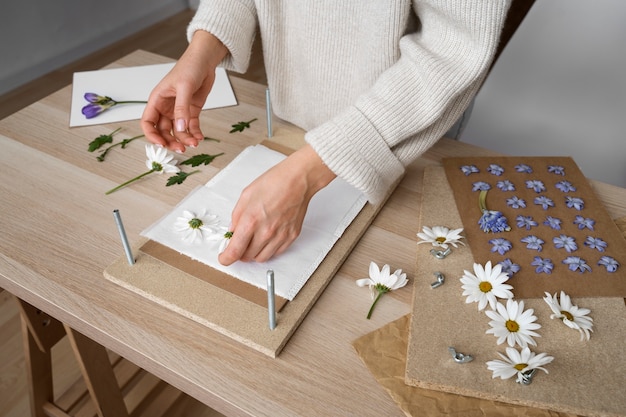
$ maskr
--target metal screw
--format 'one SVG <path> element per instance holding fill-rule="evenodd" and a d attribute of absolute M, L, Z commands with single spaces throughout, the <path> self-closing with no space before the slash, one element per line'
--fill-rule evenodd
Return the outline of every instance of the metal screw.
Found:
<path fill-rule="evenodd" d="M 454 361 L 457 363 L 467 363 L 472 361 L 473 357 L 470 355 L 466 355 L 462 353 L 456 351 L 454 347 L 449 347 L 448 349 L 452 356 Z"/>
<path fill-rule="evenodd" d="M 447 247 L 444 251 L 440 250 L 432 249 L 430 251 L 431 254 L 438 259 L 443 259 L 447 257 L 451 252 L 451 248 Z"/>
<path fill-rule="evenodd" d="M 433 289 L 438 287 L 444 284 L 445 280 L 445 279 L 444 275 L 440 272 L 434 272 L 435 277 L 436 275 L 437 281 L 431 283 L 431 288 Z"/>

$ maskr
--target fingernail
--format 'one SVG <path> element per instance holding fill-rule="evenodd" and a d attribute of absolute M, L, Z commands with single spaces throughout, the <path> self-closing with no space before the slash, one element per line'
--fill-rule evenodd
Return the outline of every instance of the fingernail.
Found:
<path fill-rule="evenodd" d="M 184 119 L 177 119 L 176 122 L 176 131 L 179 132 L 185 132 L 186 130 L 186 124 Z"/>

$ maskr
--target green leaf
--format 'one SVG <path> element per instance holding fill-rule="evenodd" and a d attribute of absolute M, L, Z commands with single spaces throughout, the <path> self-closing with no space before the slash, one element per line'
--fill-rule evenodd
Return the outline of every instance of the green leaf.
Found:
<path fill-rule="evenodd" d="M 203 139 L 206 141 L 214 141 L 219 143 L 221 141 L 218 139 L 213 138 L 209 137 L 206 137 L 206 135 Z"/>
<path fill-rule="evenodd" d="M 187 177 L 196 173 L 201 172 L 198 170 L 196 170 L 189 173 L 183 172 L 182 171 L 175 175 L 168 178 L 166 185 L 167 186 L 169 186 L 177 184 L 181 184 L 185 181 Z"/>
<path fill-rule="evenodd" d="M 233 129 L 228 133 L 241 132 L 246 128 L 250 128 L 250 124 L 258 119 L 256 118 L 255 118 L 247 122 L 243 121 L 232 125 Z"/>
<path fill-rule="evenodd" d="M 224 154 L 224 153 L 214 155 L 202 154 L 196 155 L 186 160 L 181 162 L 180 165 L 189 165 L 195 167 L 203 164 L 206 165 L 210 164 L 215 158 Z"/>
<path fill-rule="evenodd" d="M 111 143 L 113 139 L 113 135 L 118 132 L 121 128 L 119 128 L 107 135 L 101 135 L 99 136 L 89 143 L 88 148 L 88 152 L 92 152 L 98 149 L 107 143 Z"/>

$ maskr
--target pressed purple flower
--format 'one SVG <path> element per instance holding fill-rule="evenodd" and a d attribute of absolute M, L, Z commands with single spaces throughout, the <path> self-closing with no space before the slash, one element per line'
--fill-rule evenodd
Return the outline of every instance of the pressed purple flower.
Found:
<path fill-rule="evenodd" d="M 608 272 L 614 272 L 618 269 L 620 265 L 614 258 L 607 256 L 602 256 L 598 262 L 598 265 L 603 266 L 607 269 Z"/>
<path fill-rule="evenodd" d="M 505 181 L 498 181 L 496 185 L 497 187 L 498 188 L 503 191 L 515 191 L 515 187 L 513 183 L 512 182 L 508 180 L 503 180 Z"/>
<path fill-rule="evenodd" d="M 531 167 L 529 165 L 525 164 L 519 164 L 515 166 L 516 171 L 522 173 L 532 173 L 533 171 Z"/>
<path fill-rule="evenodd" d="M 477 173 L 480 172 L 478 168 L 474 165 L 465 165 L 461 167 L 461 171 L 467 176 L 468 176 L 473 173 Z"/>
<path fill-rule="evenodd" d="M 542 206 L 543 209 L 546 210 L 550 207 L 554 207 L 554 205 L 553 200 L 545 196 L 539 196 L 534 199 L 534 204 Z"/>
<path fill-rule="evenodd" d="M 553 173 L 559 175 L 565 175 L 565 171 L 564 167 L 556 165 L 549 165 L 548 168 L 548 172 Z"/>
<path fill-rule="evenodd" d="M 526 204 L 525 200 L 521 199 L 516 196 L 507 199 L 506 202 L 507 206 L 517 209 L 522 208 L 526 208 Z"/>
<path fill-rule="evenodd" d="M 591 230 L 594 230 L 595 220 L 578 215 L 577 215 L 573 223 L 578 226 L 578 229 L 581 230 L 585 228 L 587 228 Z"/>
<path fill-rule="evenodd" d="M 600 252 L 604 252 L 607 247 L 607 243 L 603 240 L 599 238 L 596 238 L 588 235 L 584 243 L 584 245 L 592 249 L 596 249 Z"/>
<path fill-rule="evenodd" d="M 570 256 L 561 262 L 567 265 L 569 270 L 574 271 L 578 271 L 582 273 L 585 272 L 591 272 L 591 267 L 587 264 L 585 260 L 579 257 L 575 256 Z"/>
<path fill-rule="evenodd" d="M 529 235 L 524 238 L 521 239 L 521 242 L 526 243 L 526 248 L 532 250 L 536 250 L 539 252 L 543 251 L 542 250 L 542 246 L 545 242 L 540 238 L 537 238 L 539 237 L 533 235 Z"/>
<path fill-rule="evenodd" d="M 494 175 L 499 176 L 501 176 L 504 171 L 504 168 L 497 164 L 490 164 L 488 168 L 487 167 L 487 171 Z"/>
<path fill-rule="evenodd" d="M 510 258 L 507 258 L 502 261 L 498 263 L 500 264 L 502 268 L 502 272 L 506 273 L 509 277 L 511 277 L 520 270 L 520 266 L 517 264 L 512 262 Z"/>
<path fill-rule="evenodd" d="M 546 259 L 536 256 L 532 262 L 531 261 L 531 265 L 536 267 L 535 272 L 538 273 L 542 273 L 551 274 L 552 270 L 553 270 L 554 266 L 551 260 L 546 258 Z"/>
<path fill-rule="evenodd" d="M 84 93 L 84 98 L 89 104 L 85 105 L 82 109 L 82 113 L 85 117 L 89 119 L 95 117 L 106 110 L 116 105 L 121 104 L 132 104 L 141 103 L 145 104 L 147 101 L 117 101 L 108 96 L 104 96 L 93 93 Z"/>
<path fill-rule="evenodd" d="M 541 180 L 527 180 L 526 183 L 526 187 L 533 190 L 538 193 L 542 192 L 546 190 L 546 188 L 544 184 Z"/>
<path fill-rule="evenodd" d="M 507 231 L 511 230 L 506 217 L 502 213 L 498 211 L 484 210 L 482 215 L 478 222 L 479 225 L 482 231 L 486 233 L 491 232 L 495 233 Z"/>
<path fill-rule="evenodd" d="M 501 255 L 505 255 L 503 254 L 507 252 L 512 248 L 511 242 L 506 239 L 502 238 L 495 238 L 490 240 L 489 239 L 489 243 L 493 245 L 491 249 L 491 252 L 497 252 Z"/>
<path fill-rule="evenodd" d="M 578 248 L 574 238 L 572 237 L 561 234 L 560 236 L 553 238 L 553 243 L 557 249 L 565 249 L 569 253 L 577 250 Z"/>
<path fill-rule="evenodd" d="M 84 116 L 88 119 L 95 117 L 106 110 L 114 106 L 116 102 L 110 102 L 112 103 L 104 104 L 90 103 L 84 106 L 81 111 Z"/>
<path fill-rule="evenodd" d="M 491 189 L 491 185 L 483 181 L 478 181 L 474 183 L 473 182 L 473 186 L 472 191 L 487 191 Z"/>
<path fill-rule="evenodd" d="M 524 229 L 529 230 L 533 227 L 537 226 L 538 224 L 537 222 L 532 219 L 532 216 L 528 216 L 518 215 L 516 218 L 516 224 L 518 228 L 526 228 Z"/>
<path fill-rule="evenodd" d="M 113 101 L 110 97 L 106 96 L 102 96 L 95 93 L 85 93 L 84 97 L 86 101 L 90 102 L 91 103 L 100 103 L 100 104 L 108 102 Z"/>
<path fill-rule="evenodd" d="M 557 189 L 563 192 L 576 192 L 576 188 L 568 181 L 564 180 L 556 183 L 555 186 Z"/>
<path fill-rule="evenodd" d="M 562 221 L 559 219 L 551 216 L 547 216 L 546 219 L 543 224 L 550 227 L 555 230 L 560 230 L 561 228 Z"/>
<path fill-rule="evenodd" d="M 566 206 L 569 208 L 576 208 L 574 209 L 581 211 L 584 207 L 584 200 L 578 197 L 576 197 L 566 196 L 565 198 Z"/>

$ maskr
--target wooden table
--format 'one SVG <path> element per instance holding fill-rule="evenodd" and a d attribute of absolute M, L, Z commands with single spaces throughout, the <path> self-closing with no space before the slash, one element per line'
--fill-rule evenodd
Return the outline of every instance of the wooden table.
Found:
<path fill-rule="evenodd" d="M 260 122 L 242 133 L 229 134 L 230 124 L 243 120 L 265 120 L 265 87 L 231 76 L 239 106 L 205 112 L 201 118 L 205 135 L 220 139 L 221 143 L 205 142 L 196 151 L 226 154 L 181 185 L 164 187 L 165 177 L 149 177 L 107 197 L 103 192 L 141 172 L 145 158 L 143 144 L 135 141 L 127 149 L 111 151 L 105 162 L 96 162 L 95 155 L 87 152 L 87 144 L 97 136 L 123 126 L 119 139 L 141 134 L 137 121 L 68 129 L 71 85 L 0 121 L 0 231 L 0 286 L 20 298 L 218 411 L 230 416 L 403 416 L 402 412 L 360 361 L 350 342 L 410 312 L 411 285 L 383 297 L 370 321 L 364 318 L 371 302 L 368 292 L 355 286 L 355 279 L 366 277 L 370 260 L 405 270 L 411 279 L 414 265 L 422 170 L 426 165 L 435 164 L 444 156 L 487 155 L 495 153 L 466 144 L 444 139 L 408 168 L 407 174 L 277 359 L 272 359 L 103 279 L 103 270 L 124 253 L 111 211 L 119 208 L 131 245 L 138 245 L 141 231 L 170 210 L 177 202 L 233 159 L 242 148 L 266 138 L 265 122 Z M 597 191 L 613 218 L 626 216 L 626 190 L 594 181 Z M 166 58 L 138 51 L 109 66 L 116 67 L 169 62 Z M 274 121 L 274 136 L 280 140 L 303 136 L 294 126 Z"/>

